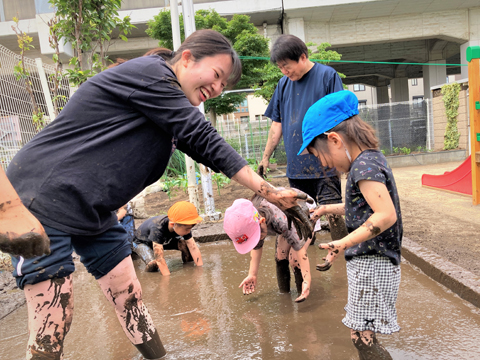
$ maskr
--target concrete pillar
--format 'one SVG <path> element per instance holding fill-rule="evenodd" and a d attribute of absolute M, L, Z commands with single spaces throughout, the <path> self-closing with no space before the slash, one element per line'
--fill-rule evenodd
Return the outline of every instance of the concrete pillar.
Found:
<path fill-rule="evenodd" d="M 395 78 L 391 80 L 390 84 L 391 86 L 392 102 L 398 102 L 409 101 L 408 82 L 408 78 L 404 77 L 400 78 Z"/>
<path fill-rule="evenodd" d="M 388 90 L 388 86 L 378 86 L 380 87 L 376 87 L 376 96 L 377 104 L 380 104 L 389 103 L 389 97 Z"/>
<path fill-rule="evenodd" d="M 302 18 L 293 18 L 291 19 L 287 19 L 287 24 L 288 34 L 294 35 L 301 39 L 301 40 L 305 42 L 305 32 L 304 19 Z"/>
<path fill-rule="evenodd" d="M 462 65 L 468 65 L 466 58 L 466 48 L 474 46 L 480 46 L 480 8 L 473 8 L 468 10 L 469 41 L 464 44 L 460 46 L 460 56 Z M 468 66 L 461 66 L 461 71 L 462 79 L 468 79 Z"/>
<path fill-rule="evenodd" d="M 447 75 L 446 70 L 446 66 L 434 65 L 431 66 L 425 65 L 423 67 L 423 77 L 424 95 L 424 99 L 432 99 L 431 87 L 442 84 L 446 83 L 446 79 Z M 447 60 L 439 60 L 435 61 L 431 61 L 428 63 L 437 64 L 445 64 Z"/>

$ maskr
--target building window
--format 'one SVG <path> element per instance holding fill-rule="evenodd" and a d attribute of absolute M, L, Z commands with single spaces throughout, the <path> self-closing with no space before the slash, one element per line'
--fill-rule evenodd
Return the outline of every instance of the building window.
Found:
<path fill-rule="evenodd" d="M 358 108 L 360 109 L 365 108 L 367 104 L 367 100 L 359 100 L 358 104 Z"/>
<path fill-rule="evenodd" d="M 418 84 L 418 79 L 414 78 L 416 79 L 411 79 L 411 85 L 413 86 L 417 86 Z"/>
<path fill-rule="evenodd" d="M 361 91 L 365 91 L 365 85 L 361 84 L 354 84 L 353 87 L 354 87 L 354 91 L 356 92 Z"/>
<path fill-rule="evenodd" d="M 424 97 L 422 96 L 414 96 L 412 97 L 413 107 L 420 107 L 420 108 L 422 107 L 422 103 L 424 99 Z"/>

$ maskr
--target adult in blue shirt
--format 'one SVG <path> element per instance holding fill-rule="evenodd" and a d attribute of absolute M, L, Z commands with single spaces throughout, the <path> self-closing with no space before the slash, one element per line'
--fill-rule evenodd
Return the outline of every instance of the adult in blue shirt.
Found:
<path fill-rule="evenodd" d="M 287 175 L 290 186 L 301 190 L 311 196 L 320 205 L 342 203 L 340 180 L 335 169 L 329 169 L 322 167 L 321 163 L 312 155 L 297 156 L 297 154 L 302 144 L 302 125 L 305 114 L 310 106 L 326 95 L 343 89 L 342 81 L 334 69 L 328 66 L 313 62 L 308 59 L 308 49 L 304 42 L 296 36 L 290 35 L 281 35 L 272 46 L 270 57 L 271 62 L 277 65 L 284 75 L 279 82 L 265 114 L 272 122 L 262 160 L 258 167 L 260 175 L 268 165 L 270 157 L 283 136 L 287 158 Z M 347 235 L 345 223 L 341 216 L 328 216 L 332 240 L 340 239 Z"/>

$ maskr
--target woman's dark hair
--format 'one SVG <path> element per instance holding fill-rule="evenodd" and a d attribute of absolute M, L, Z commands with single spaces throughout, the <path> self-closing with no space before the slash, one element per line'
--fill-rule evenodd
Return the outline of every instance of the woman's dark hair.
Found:
<path fill-rule="evenodd" d="M 345 141 L 350 144 L 355 144 L 360 149 L 365 148 L 378 149 L 379 143 L 377 138 L 375 135 L 375 130 L 368 124 L 361 119 L 358 115 L 354 115 L 354 116 L 342 122 L 327 132 L 335 132 L 342 135 Z M 311 145 L 313 146 L 325 155 L 329 155 L 329 151 L 326 143 L 327 135 L 321 134 L 314 139 Z"/>
<path fill-rule="evenodd" d="M 241 77 L 242 71 L 241 62 L 236 52 L 227 38 L 218 32 L 213 30 L 206 29 L 196 31 L 189 36 L 181 45 L 177 51 L 173 51 L 165 48 L 157 48 L 150 50 L 142 56 L 158 55 L 165 59 L 168 63 L 172 65 L 179 61 L 181 58 L 183 51 L 189 50 L 194 58 L 193 60 L 197 62 L 206 57 L 212 57 L 221 54 L 230 54 L 232 61 L 232 71 L 228 80 L 227 87 L 231 88 L 237 84 Z M 117 59 L 117 63 L 111 64 L 108 68 L 116 66 L 126 61 L 122 59 Z"/>
<path fill-rule="evenodd" d="M 306 58 L 308 58 L 308 49 L 305 43 L 299 38 L 293 35 L 280 35 L 275 42 L 272 47 L 270 54 L 270 61 L 275 64 L 280 61 L 290 59 L 290 60 L 298 62 L 302 54 L 305 54 Z"/>

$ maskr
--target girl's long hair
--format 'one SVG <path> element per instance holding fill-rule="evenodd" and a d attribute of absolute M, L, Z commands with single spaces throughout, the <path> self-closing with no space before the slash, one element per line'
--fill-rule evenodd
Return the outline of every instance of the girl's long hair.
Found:
<path fill-rule="evenodd" d="M 227 54 L 231 56 L 232 62 L 232 71 L 228 80 L 227 87 L 231 88 L 237 84 L 241 77 L 242 71 L 241 62 L 236 52 L 227 38 L 215 30 L 203 29 L 194 32 L 183 42 L 177 51 L 173 51 L 165 48 L 156 48 L 149 51 L 142 56 L 148 56 L 155 55 L 160 56 L 172 66 L 181 59 L 183 51 L 188 50 L 190 51 L 195 61 L 197 62 L 206 57 L 212 57 L 221 54 Z M 114 67 L 126 61 L 123 59 L 117 59 L 117 62 L 108 67 Z"/>
<path fill-rule="evenodd" d="M 265 199 L 257 194 L 254 194 L 250 200 L 254 206 L 257 210 L 260 216 L 264 217 L 267 225 L 273 225 L 273 227 L 274 231 L 276 227 L 274 223 L 274 216 L 273 212 L 269 207 L 263 206 L 261 205 L 261 201 Z"/>
<path fill-rule="evenodd" d="M 341 135 L 345 142 L 351 145 L 355 145 L 360 149 L 365 148 L 374 149 L 378 149 L 379 142 L 375 134 L 375 130 L 357 115 L 356 115 L 342 122 L 326 133 L 335 132 Z M 321 134 L 315 138 L 312 145 L 324 155 L 330 155 L 327 144 L 327 135 Z"/>

